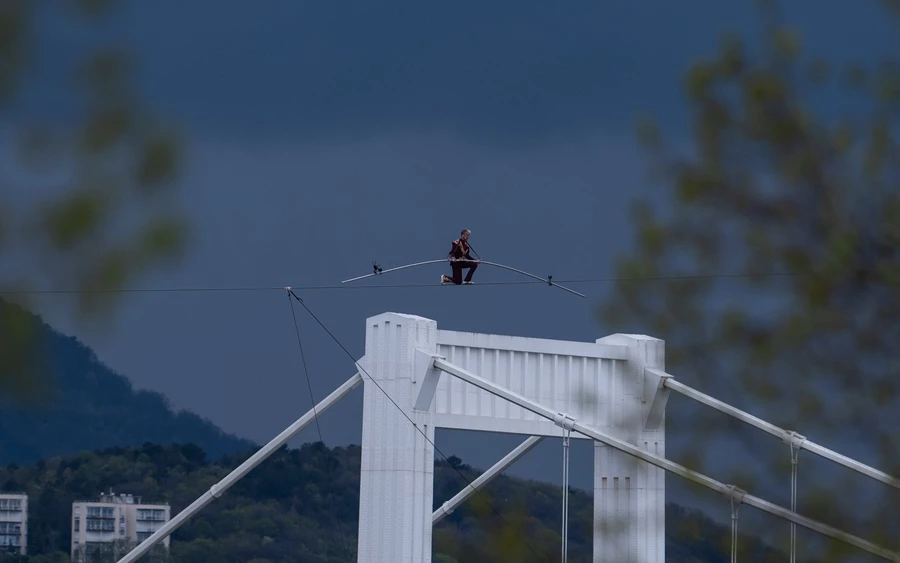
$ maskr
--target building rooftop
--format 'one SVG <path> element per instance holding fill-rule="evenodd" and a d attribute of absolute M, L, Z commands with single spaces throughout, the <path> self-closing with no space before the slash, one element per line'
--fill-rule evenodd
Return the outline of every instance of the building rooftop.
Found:
<path fill-rule="evenodd" d="M 142 497 L 129 494 L 114 494 L 111 489 L 109 494 L 101 492 L 98 498 L 86 500 L 75 500 L 74 503 L 93 503 L 116 504 L 136 504 L 157 505 L 164 506 L 169 504 L 166 502 L 143 502 Z"/>

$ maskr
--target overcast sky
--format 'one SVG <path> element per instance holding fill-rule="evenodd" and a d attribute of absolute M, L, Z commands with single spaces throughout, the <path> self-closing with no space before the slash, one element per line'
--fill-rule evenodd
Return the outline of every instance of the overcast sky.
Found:
<path fill-rule="evenodd" d="M 177 122 L 184 131 L 189 166 L 179 185 L 196 232 L 187 259 L 175 269 L 142 281 L 144 286 L 332 285 L 369 271 L 373 259 L 385 267 L 443 256 L 462 226 L 472 229 L 472 242 L 482 257 L 558 279 L 612 276 L 613 258 L 628 248 L 627 203 L 646 183 L 632 127 L 641 113 L 652 112 L 672 134 L 685 136 L 688 119 L 680 90 L 682 75 L 692 61 L 713 52 L 722 31 L 751 32 L 756 24 L 751 2 L 718 0 L 566 2 L 511 1 L 434 3 L 272 1 L 266 3 L 132 0 L 118 16 L 112 32 L 135 51 L 141 95 L 155 112 Z M 73 325 L 57 297 L 40 300 L 40 311 L 50 323 L 90 344 L 104 361 L 142 387 L 164 392 L 175 406 L 206 416 L 227 431 L 264 443 L 310 407 L 288 302 L 284 292 L 145 295 L 127 296 L 115 326 L 104 333 Z M 589 296 L 585 301 L 546 286 L 301 291 L 308 305 L 356 357 L 362 354 L 365 318 L 388 310 L 422 315 L 449 329 L 590 341 L 623 328 L 601 326 L 593 310 L 608 288 L 602 284 L 574 286 Z M 788 18 L 802 25 L 810 48 L 828 57 L 858 57 L 884 44 L 887 28 L 873 2 L 806 1 L 793 3 Z M 40 30 L 54 51 L 38 53 L 45 65 L 12 119 L 68 114 L 71 102 L 60 96 L 49 70 L 86 42 L 50 16 Z M 354 373 L 352 363 L 302 309 L 298 311 L 316 401 Z M 440 434 L 440 449 L 484 468 L 517 438 Z M 322 429 L 329 445 L 360 442 L 361 392 L 357 392 L 324 416 Z M 559 444 L 552 441 L 525 458 L 511 473 L 559 481 L 561 463 Z M 590 448 L 579 445 L 572 462 L 573 486 L 591 486 Z M 424 268 L 393 274 L 383 283 L 435 283 L 441 270 Z M 485 268 L 477 272 L 476 281 L 514 280 L 516 275 Z M 312 426 L 296 442 L 317 439 Z"/>

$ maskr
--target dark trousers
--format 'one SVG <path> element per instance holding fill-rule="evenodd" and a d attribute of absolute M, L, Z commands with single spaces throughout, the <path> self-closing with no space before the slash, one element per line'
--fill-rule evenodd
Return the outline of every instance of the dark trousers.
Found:
<path fill-rule="evenodd" d="M 468 268 L 468 272 L 465 278 L 465 281 L 471 281 L 474 273 L 478 266 L 477 262 L 471 261 L 453 261 L 451 264 L 453 273 L 452 280 L 453 278 L 453 283 L 458 285 L 463 282 L 462 275 L 462 271 L 464 268 Z"/>

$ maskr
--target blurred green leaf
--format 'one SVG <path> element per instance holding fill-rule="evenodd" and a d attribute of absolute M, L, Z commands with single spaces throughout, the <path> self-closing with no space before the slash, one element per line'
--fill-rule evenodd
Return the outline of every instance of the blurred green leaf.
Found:
<path fill-rule="evenodd" d="M 180 157 L 176 136 L 169 134 L 154 134 L 146 140 L 142 149 L 136 169 L 136 180 L 140 188 L 144 191 L 155 188 L 161 184 L 172 179 L 178 171 L 180 166 Z"/>
<path fill-rule="evenodd" d="M 60 200 L 52 202 L 45 211 L 43 215 L 43 224 L 46 232 L 52 244 L 58 249 L 63 250 L 70 249 L 98 231 L 101 223 L 109 215 L 108 196 L 104 191 L 85 189 L 62 197 Z"/>
<path fill-rule="evenodd" d="M 29 20 L 33 3 L 29 0 L 4 0 L 0 5 L 0 102 L 8 102 L 15 89 L 16 79 L 25 61 L 25 55 L 27 48 L 26 37 L 29 32 Z"/>
<path fill-rule="evenodd" d="M 46 391 L 47 376 L 39 352 L 39 342 L 36 338 L 39 328 L 34 318 L 16 304 L 7 303 L 0 299 L 0 386 L 5 392 L 0 394 L 0 399 L 8 403 L 10 397 L 20 401 L 32 402 L 43 396 Z"/>
<path fill-rule="evenodd" d="M 144 230 L 141 234 L 137 254 L 141 259 L 149 261 L 162 257 L 176 257 L 184 250 L 184 243 L 187 226 L 183 220 L 175 217 L 169 217 L 155 222 Z"/>
<path fill-rule="evenodd" d="M 120 50 L 106 49 L 95 53 L 83 62 L 76 70 L 77 83 L 89 93 L 95 96 L 102 101 L 114 101 L 123 97 L 128 93 L 126 86 L 130 76 L 131 67 L 126 54 Z"/>
<path fill-rule="evenodd" d="M 144 107 L 134 87 L 134 62 L 127 51 L 114 44 L 88 48 L 90 41 L 83 43 L 73 63 L 49 67 L 60 83 L 72 85 L 71 90 L 58 93 L 75 101 L 80 112 L 75 119 L 50 123 L 15 123 L 13 130 L 18 155 L 17 170 L 0 170 L 0 185 L 4 186 L 23 181 L 38 185 L 53 177 L 50 191 L 35 190 L 35 199 L 23 208 L 7 209 L 3 191 L 0 196 L 0 250 L 32 257 L 32 267 L 25 273 L 8 268 L 0 282 L 8 288 L 14 274 L 22 289 L 31 289 L 37 281 L 64 280 L 66 286 L 84 289 L 73 297 L 77 309 L 84 317 L 105 318 L 119 301 L 101 291 L 118 288 L 180 254 L 186 249 L 187 222 L 173 201 L 157 202 L 163 185 L 172 185 L 180 170 L 179 138 L 162 131 L 151 111 Z M 0 86 L 5 96 L 1 101 L 9 100 L 33 68 L 25 55 L 44 38 L 35 34 L 33 3 L 26 0 L 13 0 L 0 4 Z M 6 367 L 0 380 L 0 395 L 25 399 L 37 378 L 28 376 L 27 364 L 35 358 L 25 352 L 26 342 L 9 340 L 0 351 L 0 363 Z M 71 0 L 46 7 L 59 12 L 61 25 L 69 25 L 83 35 L 101 31 L 102 19 L 121 3 L 113 0 Z"/>
<path fill-rule="evenodd" d="M 130 125 L 131 117 L 128 109 L 121 107 L 110 107 L 96 113 L 90 117 L 84 132 L 84 144 L 86 149 L 91 152 L 101 152 L 110 148 L 126 134 Z"/>

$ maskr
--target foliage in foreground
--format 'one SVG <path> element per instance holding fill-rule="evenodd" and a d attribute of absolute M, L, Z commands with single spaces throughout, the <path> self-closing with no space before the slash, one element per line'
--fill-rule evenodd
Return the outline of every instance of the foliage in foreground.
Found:
<path fill-rule="evenodd" d="M 650 126 L 643 131 L 655 173 L 653 194 L 635 206 L 634 248 L 618 262 L 616 284 L 600 311 L 605 322 L 621 331 L 651 334 L 667 341 L 666 369 L 689 384 L 778 425 L 799 432 L 896 475 L 900 467 L 898 423 L 900 388 L 897 343 L 900 339 L 900 212 L 898 120 L 900 107 L 900 66 L 894 52 L 886 52 L 883 60 L 827 61 L 804 49 L 799 32 L 786 26 L 778 14 L 778 2 L 764 2 L 757 38 L 728 37 L 719 50 L 690 67 L 685 86 L 692 129 L 689 137 L 667 142 Z M 849 472 L 806 471 L 804 464 L 802 512 L 882 545 L 896 544 L 896 497 Z M 718 445 L 742 443 L 754 452 L 773 451 L 771 438 L 760 433 L 737 435 L 735 421 L 724 422 L 713 409 L 691 409 L 676 401 L 669 410 L 668 440 L 690 437 L 693 449 L 680 449 L 672 458 L 702 472 L 715 463 L 721 479 L 749 490 L 758 489 L 737 461 L 723 477 Z M 789 472 L 788 445 L 759 462 Z M 836 542 L 828 544 L 830 561 L 846 561 L 846 548 Z M 885 19 L 898 14 L 899 2 L 891 1 Z M 845 12 L 851 18 L 861 7 L 848 3 Z"/>
<path fill-rule="evenodd" d="M 134 57 L 117 43 L 106 40 L 115 10 L 124 4 L 116 0 L 43 3 L 30 0 L 0 1 L 0 111 L 5 117 L 0 135 L 0 149 L 9 164 L 0 169 L 0 257 L 7 266 L 0 274 L 0 291 L 14 290 L 20 302 L 29 301 L 23 290 L 79 289 L 73 300 L 82 319 L 105 320 L 119 302 L 114 291 L 183 255 L 189 238 L 188 224 L 177 201 L 176 181 L 183 166 L 179 135 L 146 107 L 136 86 Z M 41 403 L 48 399 L 45 392 L 52 384 L 32 361 L 39 327 L 30 316 L 0 317 L 0 396 Z M 48 88 L 48 80 L 66 104 L 39 108 L 40 116 L 30 115 L 24 100 L 35 99 L 33 88 Z M 43 65 L 46 54 L 65 46 L 67 54 Z M 41 29 L 54 17 L 62 29 Z M 60 36 L 84 38 L 67 44 Z"/>

